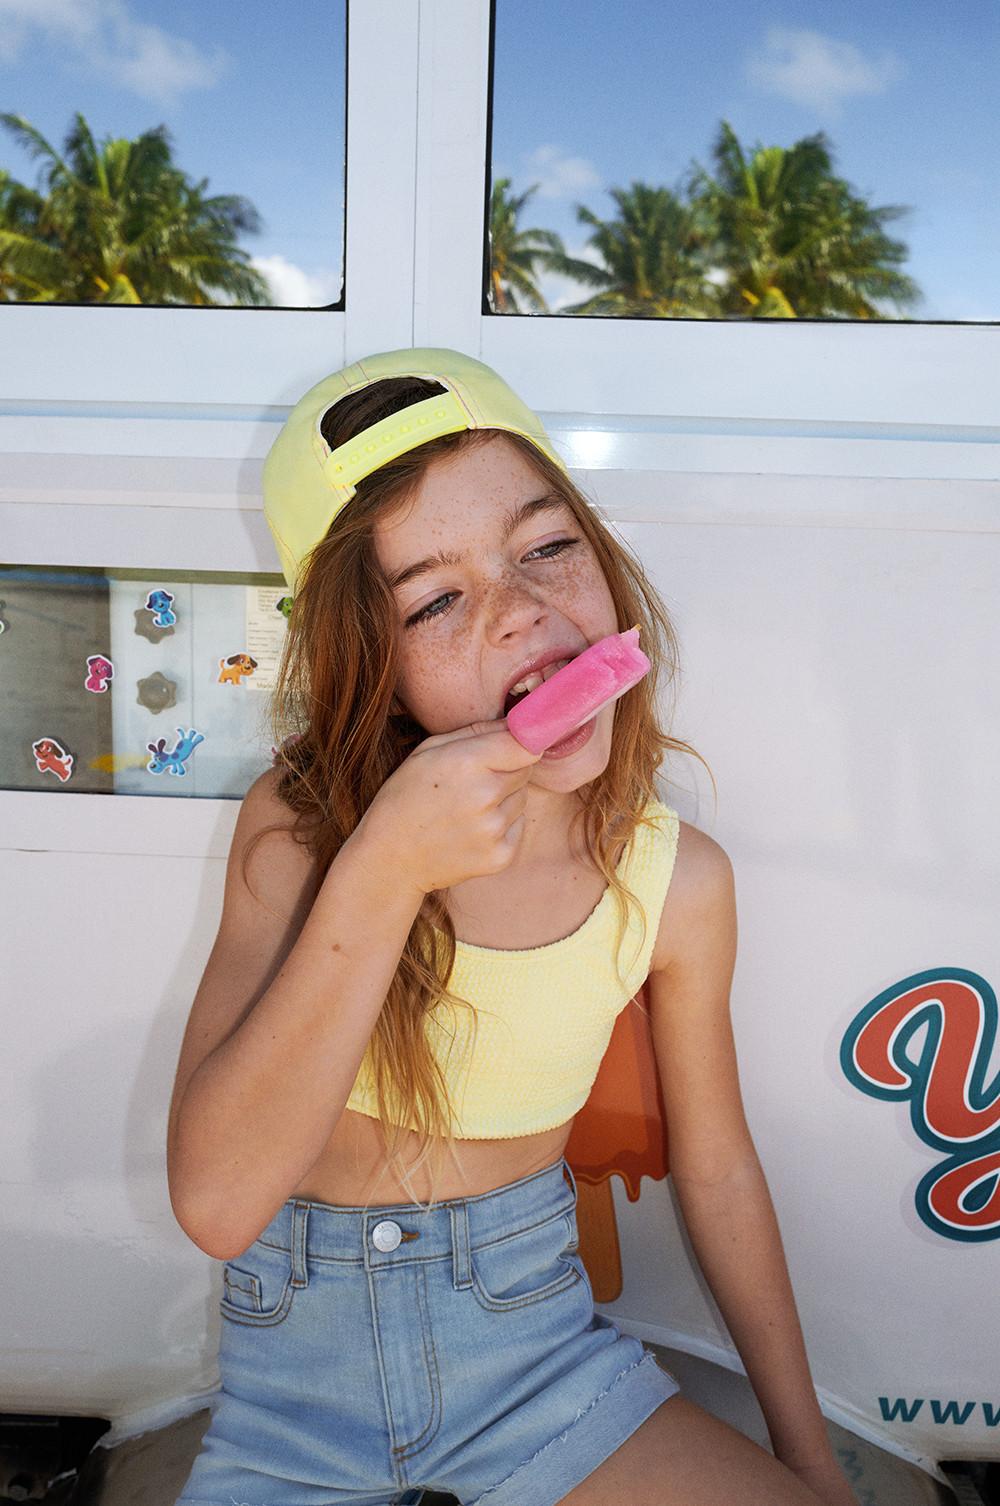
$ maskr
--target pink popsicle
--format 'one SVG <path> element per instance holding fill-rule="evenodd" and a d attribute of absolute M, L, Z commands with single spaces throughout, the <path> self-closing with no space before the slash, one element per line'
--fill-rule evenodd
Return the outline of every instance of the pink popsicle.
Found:
<path fill-rule="evenodd" d="M 595 643 L 513 706 L 506 719 L 509 731 L 524 748 L 535 753 L 541 753 L 561 741 L 636 684 L 651 668 L 650 661 L 638 646 L 639 628 L 636 626 L 620 634 L 613 634 Z"/>

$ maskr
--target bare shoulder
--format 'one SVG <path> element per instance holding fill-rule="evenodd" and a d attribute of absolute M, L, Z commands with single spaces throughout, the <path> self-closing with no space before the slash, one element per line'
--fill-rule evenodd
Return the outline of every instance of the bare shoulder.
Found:
<path fill-rule="evenodd" d="M 250 785 L 242 802 L 244 807 L 253 807 L 259 816 L 272 818 L 277 822 L 286 822 L 290 825 L 294 822 L 295 814 L 278 793 L 280 777 L 280 772 L 276 766 L 270 766 Z"/>
<path fill-rule="evenodd" d="M 650 971 L 661 971 L 669 966 L 685 938 L 706 930 L 727 933 L 735 927 L 734 873 L 730 858 L 723 846 L 706 832 L 678 817 L 678 841 L 673 870 L 662 911 Z"/>
<path fill-rule="evenodd" d="M 295 814 L 278 793 L 280 776 L 279 770 L 272 765 L 249 786 L 241 804 L 241 817 L 245 816 L 260 828 L 270 825 L 279 825 L 291 828 L 295 820 Z"/>
<path fill-rule="evenodd" d="M 316 878 L 315 859 L 301 833 L 296 830 L 296 814 L 278 795 L 279 771 L 272 767 L 258 777 L 249 788 L 241 804 L 231 846 L 227 889 L 234 885 L 241 890 L 244 858 L 247 874 L 253 876 L 253 889 L 263 898 L 265 905 L 276 900 L 281 905 L 304 903 Z"/>

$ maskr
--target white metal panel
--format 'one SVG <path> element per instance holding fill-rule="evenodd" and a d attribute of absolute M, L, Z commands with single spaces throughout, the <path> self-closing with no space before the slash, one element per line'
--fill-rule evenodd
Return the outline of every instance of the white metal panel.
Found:
<path fill-rule="evenodd" d="M 185 857 L 226 859 L 240 806 L 239 800 L 175 798 L 158 796 L 116 796 L 87 793 L 73 794 L 69 806 L 64 795 L 54 791 L 22 791 L 0 790 L 0 831 L 4 832 L 1 850 L 23 852 L 112 854 L 170 858 Z"/>
<path fill-rule="evenodd" d="M 280 575 L 278 561 L 262 510 L 261 467 L 280 421 L 80 419 L 42 419 L 0 418 L 0 535 L 5 559 L 14 563 L 269 573 Z M 578 427 L 579 415 L 543 414 L 546 426 L 584 491 L 613 518 L 670 522 L 743 521 L 760 525 L 894 527 L 989 531 L 1000 524 L 1000 446 L 960 437 L 823 437 L 819 434 L 671 432 L 649 420 L 645 428 Z M 865 490 L 839 484 L 851 477 L 870 479 Z M 48 450 L 3 449 L 32 442 Z M 87 452 L 51 448 L 87 443 Z"/>
<path fill-rule="evenodd" d="M 839 423 L 934 424 L 997 427 L 1000 422 L 1000 325 L 941 325 L 898 322 L 848 323 L 837 321 L 760 320 L 740 323 L 692 320 L 623 320 L 603 318 L 490 316 L 482 318 L 481 359 L 498 369 L 531 406 L 570 408 L 589 413 L 624 413 L 723 418 L 820 420 Z"/>
<path fill-rule="evenodd" d="M 6 305 L 0 307 L 0 398 L 74 402 L 85 394 L 88 401 L 221 403 L 282 402 L 291 405 L 311 383 L 343 363 L 345 316 L 340 312 L 261 309 L 187 309 Z"/>
<path fill-rule="evenodd" d="M 163 851 L 151 842 L 142 851 L 108 848 L 102 853 L 0 850 L 0 903 L 8 920 L 0 934 L 5 1053 L 17 1065 L 0 1100 L 0 1135 L 3 1141 L 3 1236 L 5 1283 L 0 1303 L 0 1366 L 6 1410 L 126 1419 L 148 1406 L 211 1390 L 217 1383 L 218 1314 L 211 1296 L 222 1275 L 190 1242 L 173 1217 L 166 1192 L 165 1122 L 187 1013 L 214 938 L 222 901 L 225 862 Z M 114 827 L 113 807 L 147 806 L 147 818 L 136 825 L 149 836 L 150 801 L 81 796 L 63 802 L 63 820 L 72 825 L 92 798 Z M 183 801 L 159 801 L 176 815 Z"/>
<path fill-rule="evenodd" d="M 420 85 L 418 135 L 413 346 L 449 347 L 476 356 L 480 339 L 487 166 L 486 153 L 489 44 L 489 5 L 475 0 L 424 0 L 420 13 Z"/>
<path fill-rule="evenodd" d="M 350 5 L 348 35 L 347 216 L 345 292 L 346 318 L 344 360 L 335 359 L 332 347 L 321 366 L 306 380 L 298 380 L 296 396 L 340 365 L 378 351 L 412 345 L 414 281 L 415 163 L 417 124 L 418 0 L 390 0 L 386 3 Z M 258 400 L 273 401 L 259 381 L 254 395 Z"/>
<path fill-rule="evenodd" d="M 994 1355 L 981 1336 L 996 1329 L 995 1241 L 966 1242 L 932 1233 L 916 1211 L 915 1187 L 948 1154 L 919 1138 L 920 1101 L 885 1102 L 861 1093 L 843 1075 L 837 1052 L 850 1021 L 884 988 L 923 969 L 964 966 L 995 985 L 1000 970 L 996 916 L 1000 898 L 1000 789 L 989 773 L 1000 722 L 1000 688 L 988 668 L 1000 650 L 996 601 L 1000 539 L 902 527 L 861 529 L 651 523 L 621 527 L 665 598 L 680 633 L 683 679 L 673 727 L 708 760 L 718 785 L 718 803 L 700 764 L 674 764 L 666 800 L 725 846 L 735 870 L 741 935 L 731 1007 L 748 1119 L 774 1198 L 814 1377 L 826 1411 L 851 1427 L 883 1429 L 934 1457 L 994 1457 L 996 1449 L 979 1397 L 991 1396 Z M 650 1339 L 713 1356 L 720 1345 L 739 1363 L 666 1189 L 645 1186 L 634 1206 L 615 1188 L 626 1287 L 608 1313 Z M 965 1079 L 959 1042 L 944 1035 L 939 1093 L 952 1096 L 956 1120 Z M 911 1423 L 884 1424 L 879 1398 L 925 1398 Z M 974 1404 L 961 1427 L 937 1424 L 929 1399 Z M 840 482 L 866 496 L 873 514 L 881 503 L 870 482 Z M 985 1112 L 979 1138 L 985 1155 L 990 1122 Z M 995 1085 L 996 1042 L 992 1068 L 975 1078 Z"/>

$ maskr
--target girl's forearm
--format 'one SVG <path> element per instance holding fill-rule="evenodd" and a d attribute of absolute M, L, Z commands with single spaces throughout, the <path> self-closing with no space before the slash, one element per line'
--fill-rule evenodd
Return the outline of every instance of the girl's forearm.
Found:
<path fill-rule="evenodd" d="M 391 842 L 362 823 L 334 859 L 298 939 L 276 977 L 238 1029 L 203 1061 L 186 1087 L 169 1153 L 172 1198 L 178 1220 L 195 1244 L 217 1259 L 230 1259 L 248 1248 L 315 1162 L 341 1116 L 421 902 L 399 880 Z"/>
<path fill-rule="evenodd" d="M 816 1397 L 774 1207 L 760 1162 L 755 1157 L 738 1172 L 718 1183 L 674 1182 L 684 1222 L 702 1270 L 739 1353 L 765 1418 L 774 1454 L 788 1465 L 826 1457 L 830 1448 L 825 1422 Z"/>

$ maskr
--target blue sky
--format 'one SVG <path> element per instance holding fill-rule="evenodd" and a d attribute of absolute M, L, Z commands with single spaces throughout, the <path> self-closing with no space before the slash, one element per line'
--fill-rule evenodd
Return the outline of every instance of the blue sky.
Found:
<path fill-rule="evenodd" d="M 723 117 L 748 151 L 757 143 L 788 145 L 821 129 L 830 138 L 835 170 L 872 204 L 911 206 L 887 231 L 910 247 L 905 269 L 926 295 L 906 318 L 1000 321 L 1000 7 L 987 0 L 906 0 L 844 0 L 835 8 L 809 0 L 670 0 L 628 0 L 612 8 L 603 0 L 498 0 L 493 157 L 495 176 L 511 176 L 516 193 L 539 183 L 521 222 L 557 230 L 572 253 L 582 254 L 586 232 L 574 215 L 576 200 L 603 216 L 613 210 L 606 189 L 639 179 L 676 188 L 695 159 L 711 171 L 711 145 Z M 245 194 L 261 213 L 263 230 L 242 240 L 283 304 L 309 306 L 331 301 L 339 292 L 343 169 L 343 0 L 169 0 L 0 0 L 0 109 L 23 114 L 59 149 L 78 109 L 98 137 L 133 135 L 163 122 L 171 133 L 176 161 L 193 180 L 208 177 L 208 192 Z M 39 167 L 0 127 L 0 164 L 34 185 Z M 540 280 L 552 308 L 581 297 L 581 290 L 551 275 Z"/>

